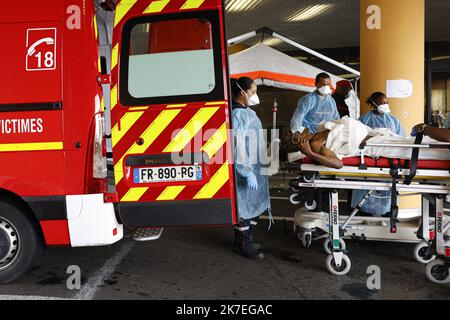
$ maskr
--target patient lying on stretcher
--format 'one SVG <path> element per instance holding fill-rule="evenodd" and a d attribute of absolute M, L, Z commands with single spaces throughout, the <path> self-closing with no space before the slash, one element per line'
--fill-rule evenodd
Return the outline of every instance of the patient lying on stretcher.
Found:
<path fill-rule="evenodd" d="M 388 129 L 382 128 L 373 129 L 358 121 L 352 119 L 347 116 L 342 119 L 321 124 L 317 134 L 310 134 L 307 129 L 301 133 L 297 132 L 292 135 L 292 143 L 298 145 L 300 152 L 291 153 L 287 156 L 290 162 L 296 161 L 301 159 L 307 157 L 327 167 L 339 169 L 343 167 L 342 159 L 345 158 L 359 156 L 359 148 L 362 142 L 392 144 L 414 144 L 414 138 L 398 136 Z M 364 154 L 369 157 L 376 158 L 384 157 L 398 159 L 410 159 L 412 154 L 412 148 L 388 147 L 379 147 L 367 146 L 364 150 Z M 450 160 L 450 149 L 420 149 L 419 158 L 422 160 Z M 434 144 L 439 142 L 427 137 L 424 137 L 422 144 Z"/>

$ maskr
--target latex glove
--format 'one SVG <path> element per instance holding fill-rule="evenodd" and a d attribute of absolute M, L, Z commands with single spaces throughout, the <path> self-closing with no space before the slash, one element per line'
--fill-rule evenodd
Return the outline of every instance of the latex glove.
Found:
<path fill-rule="evenodd" d="M 415 126 L 414 126 L 412 130 L 411 136 L 415 137 L 420 133 L 424 133 L 425 129 L 428 126 L 425 124 L 419 124 Z"/>
<path fill-rule="evenodd" d="M 247 187 L 251 190 L 257 191 L 256 190 L 258 189 L 258 185 L 256 177 L 253 173 L 251 176 L 247 177 Z"/>

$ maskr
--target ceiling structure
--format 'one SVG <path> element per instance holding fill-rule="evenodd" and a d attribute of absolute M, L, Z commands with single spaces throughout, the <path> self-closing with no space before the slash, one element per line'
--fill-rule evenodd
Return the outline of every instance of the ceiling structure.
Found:
<path fill-rule="evenodd" d="M 227 35 L 230 38 L 255 30 L 261 27 L 268 27 L 281 34 L 286 36 L 311 48 L 330 48 L 359 47 L 359 0 L 225 0 L 226 9 Z M 426 42 L 450 41 L 450 0 L 426 0 Z M 266 38 L 266 43 L 280 50 L 292 50 L 291 45 L 280 43 L 274 39 Z M 256 44 L 262 38 L 255 38 L 244 43 L 249 46 Z"/>

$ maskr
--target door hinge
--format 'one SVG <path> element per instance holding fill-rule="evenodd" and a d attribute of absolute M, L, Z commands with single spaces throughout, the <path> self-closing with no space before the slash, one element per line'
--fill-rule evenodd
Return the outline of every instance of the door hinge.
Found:
<path fill-rule="evenodd" d="M 100 74 L 98 77 L 98 81 L 100 85 L 107 85 L 112 83 L 112 78 L 111 74 Z"/>

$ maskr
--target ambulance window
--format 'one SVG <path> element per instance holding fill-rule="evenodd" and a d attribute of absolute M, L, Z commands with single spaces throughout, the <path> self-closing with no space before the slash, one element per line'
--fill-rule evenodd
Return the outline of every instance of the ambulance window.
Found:
<path fill-rule="evenodd" d="M 147 18 L 147 22 L 134 23 L 124 28 L 125 45 L 122 49 L 121 56 L 121 89 L 121 101 L 123 105 L 135 105 L 177 101 L 182 102 L 189 101 L 218 99 L 217 94 L 221 90 L 223 96 L 222 73 L 220 47 L 220 37 L 214 36 L 214 32 L 218 33 L 217 22 L 213 18 L 201 16 L 197 17 L 183 18 L 155 21 L 155 18 Z"/>
<path fill-rule="evenodd" d="M 211 92 L 215 86 L 214 65 L 214 55 L 211 45 L 211 25 L 209 21 L 200 19 L 187 19 L 183 20 L 138 24 L 131 29 L 129 60 L 128 87 L 130 95 L 135 98 L 171 96 L 175 95 L 204 94 Z"/>

